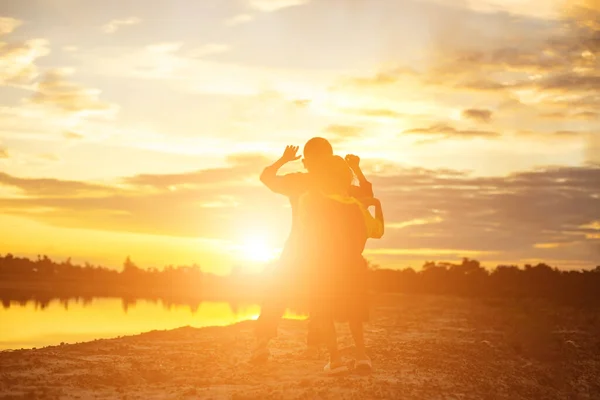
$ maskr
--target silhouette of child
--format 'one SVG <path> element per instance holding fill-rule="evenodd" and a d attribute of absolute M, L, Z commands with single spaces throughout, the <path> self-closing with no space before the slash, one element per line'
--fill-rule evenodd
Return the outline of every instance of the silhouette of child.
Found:
<path fill-rule="evenodd" d="M 338 156 L 333 156 L 328 163 L 324 163 L 313 171 L 316 181 L 316 187 L 301 197 L 299 206 L 300 242 L 306 265 L 311 267 L 311 274 L 309 290 L 311 303 L 310 307 L 311 315 L 322 330 L 330 354 L 330 361 L 324 370 L 331 375 L 346 372 L 349 368 L 342 363 L 338 349 L 334 321 L 348 322 L 356 347 L 356 368 L 363 372 L 369 372 L 372 367 L 365 350 L 363 330 L 363 322 L 367 321 L 369 316 L 367 292 L 367 265 L 362 255 L 367 238 L 381 238 L 384 232 L 383 212 L 379 201 L 375 199 L 360 201 L 349 195 L 353 175 L 346 161 Z M 372 216 L 366 207 L 374 204 L 376 211 L 376 217 Z"/>

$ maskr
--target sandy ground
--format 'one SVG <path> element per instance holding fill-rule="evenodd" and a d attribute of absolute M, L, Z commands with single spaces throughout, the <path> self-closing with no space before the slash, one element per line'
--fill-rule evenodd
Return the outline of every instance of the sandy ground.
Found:
<path fill-rule="evenodd" d="M 246 361 L 253 343 L 253 321 L 242 322 L 234 326 L 198 329 L 186 327 L 170 331 L 153 331 L 141 335 L 30 350 L 0 352 L 0 399 L 338 399 L 600 399 L 600 311 L 557 307 L 533 301 L 514 302 L 473 300 L 430 296 L 392 296 L 377 300 L 372 322 L 366 328 L 367 343 L 375 369 L 371 376 L 324 377 L 321 371 L 326 359 L 306 360 L 302 358 L 306 321 L 284 320 L 272 348 L 272 359 L 263 366 L 251 366 Z M 352 357 L 352 340 L 342 324 L 339 328 L 340 344 L 347 359 Z"/>

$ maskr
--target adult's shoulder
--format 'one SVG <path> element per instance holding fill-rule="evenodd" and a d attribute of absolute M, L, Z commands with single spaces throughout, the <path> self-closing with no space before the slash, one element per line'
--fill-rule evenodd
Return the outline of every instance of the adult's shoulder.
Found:
<path fill-rule="evenodd" d="M 304 172 L 294 172 L 283 175 L 282 176 L 291 181 L 304 182 L 308 182 L 310 181 L 310 177 L 308 173 Z"/>
<path fill-rule="evenodd" d="M 265 183 L 271 190 L 277 193 L 285 195 L 289 197 L 295 197 L 306 191 L 310 186 L 308 178 L 306 173 L 298 172 L 281 175 L 273 176 L 269 181 Z"/>
<path fill-rule="evenodd" d="M 284 175 L 286 181 L 285 185 L 287 186 L 289 194 L 299 196 L 305 193 L 311 189 L 311 176 L 307 173 L 299 172 L 295 172 Z"/>

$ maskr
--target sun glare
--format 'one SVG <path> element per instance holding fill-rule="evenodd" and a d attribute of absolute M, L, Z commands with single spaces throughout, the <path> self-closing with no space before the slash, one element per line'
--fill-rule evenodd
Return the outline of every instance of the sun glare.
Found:
<path fill-rule="evenodd" d="M 275 249 L 270 246 L 266 239 L 259 237 L 253 237 L 251 238 L 247 238 L 242 246 L 241 250 L 244 258 L 250 261 L 259 262 L 267 262 L 272 260 L 276 257 L 276 253 Z"/>

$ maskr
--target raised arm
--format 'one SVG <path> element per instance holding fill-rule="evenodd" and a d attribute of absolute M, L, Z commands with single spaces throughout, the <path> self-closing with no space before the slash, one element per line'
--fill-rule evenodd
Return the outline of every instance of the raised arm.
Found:
<path fill-rule="evenodd" d="M 274 163 L 264 169 L 260 176 L 260 181 L 271 190 L 276 193 L 285 194 L 289 191 L 289 179 L 286 179 L 286 175 L 282 176 L 278 176 L 277 173 L 280 168 L 288 162 L 298 160 L 301 156 L 296 154 L 299 148 L 298 146 L 286 146 L 283 155 Z"/>
<path fill-rule="evenodd" d="M 365 219 L 367 227 L 367 236 L 370 238 L 381 238 L 383 235 L 385 230 L 384 227 L 384 217 L 382 208 L 380 200 L 376 198 L 365 199 L 362 203 L 366 209 L 364 211 L 365 215 Z M 373 217 L 367 209 L 370 205 L 375 207 L 375 217 Z"/>
<path fill-rule="evenodd" d="M 349 154 L 344 158 L 358 179 L 359 183 L 358 187 L 352 185 L 350 195 L 357 198 L 372 198 L 374 195 L 372 185 L 366 178 L 360 167 L 360 158 L 355 155 Z"/>

